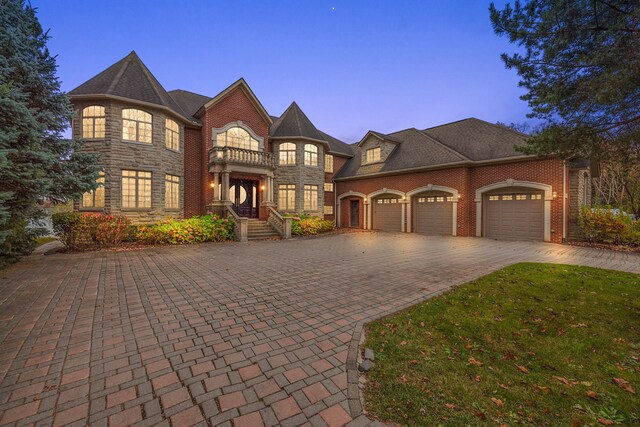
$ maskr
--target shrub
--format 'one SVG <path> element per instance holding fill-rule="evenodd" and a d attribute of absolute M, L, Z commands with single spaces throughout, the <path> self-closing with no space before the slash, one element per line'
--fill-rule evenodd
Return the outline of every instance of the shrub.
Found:
<path fill-rule="evenodd" d="M 52 215 L 53 230 L 67 248 L 77 250 L 87 246 L 97 245 L 100 246 L 110 246 L 120 244 L 127 235 L 129 222 L 124 216 L 108 215 L 100 213 L 85 214 L 78 212 L 60 212 Z"/>
<path fill-rule="evenodd" d="M 137 232 L 137 239 L 142 242 L 154 244 L 190 244 L 206 242 L 215 242 L 235 239 L 234 224 L 231 220 L 220 218 L 215 215 L 204 215 L 202 216 L 197 216 L 182 220 L 170 219 L 154 224 L 146 226 L 139 226 Z"/>
<path fill-rule="evenodd" d="M 592 209 L 588 207 L 583 207 L 580 212 L 579 217 L 579 224 L 587 240 L 592 242 L 629 245 L 634 246 L 640 245 L 640 221 L 633 221 L 629 216 L 609 208 L 600 208 Z"/>
<path fill-rule="evenodd" d="M 292 216 L 292 224 L 291 229 L 292 235 L 312 235 L 332 231 L 335 227 L 335 222 L 321 219 L 318 217 L 307 215 L 301 215 L 297 216 Z"/>

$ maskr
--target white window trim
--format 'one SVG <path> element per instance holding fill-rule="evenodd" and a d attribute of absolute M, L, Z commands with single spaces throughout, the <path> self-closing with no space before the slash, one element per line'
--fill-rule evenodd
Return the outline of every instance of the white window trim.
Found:
<path fill-rule="evenodd" d="M 264 138 L 256 134 L 251 128 L 246 125 L 241 121 L 236 121 L 234 122 L 229 122 L 224 126 L 220 128 L 212 128 L 212 133 L 211 135 L 213 147 L 218 147 L 217 140 L 217 135 L 225 132 L 230 129 L 234 127 L 239 127 L 243 129 L 249 133 L 251 137 L 258 141 L 258 151 L 264 151 Z"/>

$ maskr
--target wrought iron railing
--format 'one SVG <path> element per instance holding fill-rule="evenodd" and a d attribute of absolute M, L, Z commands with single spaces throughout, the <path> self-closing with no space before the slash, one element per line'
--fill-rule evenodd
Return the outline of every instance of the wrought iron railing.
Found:
<path fill-rule="evenodd" d="M 221 164 L 230 163 L 271 168 L 275 168 L 276 166 L 275 158 L 273 154 L 268 152 L 250 150 L 232 147 L 214 147 L 209 150 L 209 159 L 210 163 L 219 163 Z"/>

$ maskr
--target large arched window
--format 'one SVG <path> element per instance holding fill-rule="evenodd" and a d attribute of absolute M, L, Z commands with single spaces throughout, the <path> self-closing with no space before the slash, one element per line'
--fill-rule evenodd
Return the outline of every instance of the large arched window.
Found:
<path fill-rule="evenodd" d="M 124 140 L 131 141 L 148 143 L 152 143 L 152 115 L 144 111 L 136 109 L 122 109 L 123 129 L 122 136 Z"/>
<path fill-rule="evenodd" d="M 86 139 L 97 139 L 105 137 L 105 107 L 95 105 L 86 107 L 82 111 L 82 137 Z"/>
<path fill-rule="evenodd" d="M 248 131 L 238 126 L 234 126 L 221 133 L 218 133 L 216 138 L 217 142 L 217 146 L 233 147 L 248 150 L 259 151 L 259 141 L 253 137 L 251 135 Z"/>
<path fill-rule="evenodd" d="M 279 146 L 279 165 L 296 165 L 296 145 L 293 143 L 286 142 L 288 143 L 281 143 Z"/>

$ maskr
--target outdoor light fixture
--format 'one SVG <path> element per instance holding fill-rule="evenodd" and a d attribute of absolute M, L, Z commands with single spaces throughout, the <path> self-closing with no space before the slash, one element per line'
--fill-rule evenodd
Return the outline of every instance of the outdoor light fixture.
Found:
<path fill-rule="evenodd" d="M 215 185 L 212 181 L 210 184 L 211 189 L 212 187 L 213 189 Z"/>
<path fill-rule="evenodd" d="M 261 185 L 261 190 L 263 190 L 264 191 L 266 187 L 263 185 L 262 187 Z"/>
<path fill-rule="evenodd" d="M 557 193 L 555 190 L 552 194 L 552 196 L 555 200 L 557 197 Z"/>
<path fill-rule="evenodd" d="M 462 198 L 462 194 L 459 194 L 457 195 L 458 199 Z"/>

